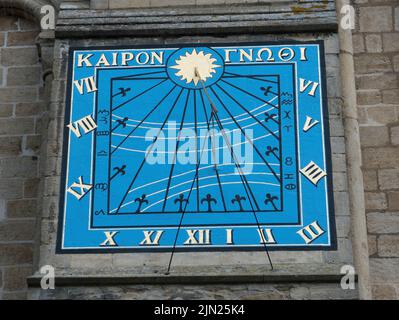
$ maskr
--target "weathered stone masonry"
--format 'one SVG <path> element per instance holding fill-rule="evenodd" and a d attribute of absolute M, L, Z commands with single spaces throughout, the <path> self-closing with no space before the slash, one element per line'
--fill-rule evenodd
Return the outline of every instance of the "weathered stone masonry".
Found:
<path fill-rule="evenodd" d="M 25 19 L 11 16 L 2 16 L 0 20 L 0 298 L 26 298 L 26 279 L 33 271 L 33 250 L 36 231 L 37 215 L 40 150 L 43 101 L 42 67 L 39 61 L 36 39 L 40 31 L 37 25 Z"/>
<path fill-rule="evenodd" d="M 357 290 L 341 290 L 339 270 L 343 264 L 354 264 L 351 240 L 353 230 L 350 217 L 344 128 L 343 119 L 338 37 L 334 30 L 336 24 L 335 9 L 332 2 L 305 14 L 295 1 L 210 1 L 122 0 L 27 1 L 0 0 L 0 8 L 5 6 L 8 17 L 0 17 L 0 298 L 26 298 L 26 278 L 35 273 L 30 279 L 29 299 L 66 298 L 141 299 L 145 298 L 304 299 L 358 298 Z M 54 255 L 57 223 L 67 60 L 70 46 L 194 42 L 262 41 L 288 39 L 306 40 L 325 39 L 326 47 L 327 77 L 333 165 L 334 195 L 339 248 L 337 252 L 272 252 L 278 270 L 271 274 L 264 268 L 264 258 L 261 253 L 221 254 L 192 253 L 176 255 L 173 280 L 157 275 L 166 265 L 168 254 Z M 399 298 L 399 244 L 399 121 L 398 89 L 399 51 L 399 4 L 394 0 L 355 0 L 357 26 L 353 33 L 354 56 L 362 154 L 365 191 L 373 298 Z M 59 17 L 54 39 L 52 32 L 42 32 L 39 38 L 38 20 L 41 5 L 51 3 L 58 9 Z M 54 290 L 38 290 L 38 270 L 44 263 L 55 266 L 60 285 Z M 259 12 L 265 12 L 265 17 L 255 22 L 234 14 L 236 4 L 259 5 Z M 206 28 L 194 28 L 189 18 L 183 14 L 175 24 L 175 10 L 222 21 L 240 18 L 234 22 L 206 23 Z M 119 14 L 127 14 L 125 8 L 135 8 L 130 22 L 125 21 L 118 26 L 118 39 L 103 18 L 112 12 L 115 23 Z M 166 24 L 143 27 L 133 19 L 143 13 L 151 16 L 154 9 Z M 268 18 L 267 10 L 284 13 L 291 20 L 286 24 Z M 220 282 L 222 264 L 224 274 L 232 275 L 226 283 Z M 193 275 L 194 270 L 202 282 L 205 277 L 211 283 L 200 285 Z M 20 15 L 36 17 L 36 23 L 15 17 Z M 81 17 L 90 22 L 87 26 L 79 26 L 76 19 Z M 99 275 L 94 286 L 87 286 L 91 278 Z M 313 0 L 302 5 L 312 8 Z M 175 6 L 169 14 L 166 5 Z M 271 34 L 284 30 L 287 34 Z M 319 19 L 319 8 L 324 16 Z M 94 12 L 87 9 L 103 9 Z M 292 276 L 300 277 L 294 282 Z M 318 280 L 309 283 L 312 277 Z"/>
<path fill-rule="evenodd" d="M 370 271 L 374 298 L 382 298 L 395 299 L 399 298 L 399 142 L 399 85 L 398 81 L 399 67 L 399 5 L 398 1 L 358 0 L 356 3 L 358 24 L 353 33 L 355 55 L 354 56 L 361 143 L 363 156 L 363 170 L 365 186 L 365 192 L 370 258 Z"/>

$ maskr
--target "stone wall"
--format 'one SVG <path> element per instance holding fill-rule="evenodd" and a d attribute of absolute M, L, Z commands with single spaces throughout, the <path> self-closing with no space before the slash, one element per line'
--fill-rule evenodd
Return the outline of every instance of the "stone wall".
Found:
<path fill-rule="evenodd" d="M 36 295 L 29 296 L 32 299 L 76 299 L 80 300 L 97 299 L 101 299 L 144 300 L 149 299 L 172 300 L 190 299 L 188 300 L 202 299 L 211 300 L 215 299 L 236 300 L 299 300 L 340 299 L 357 299 L 357 290 L 349 290 L 343 291 L 338 283 L 307 283 L 303 284 L 285 283 L 269 283 L 267 284 L 236 284 L 188 285 L 141 285 L 97 287 L 77 287 L 59 288 L 58 290 L 36 291 Z"/>
<path fill-rule="evenodd" d="M 371 275 L 373 287 L 373 297 L 377 299 L 384 298 L 399 298 L 399 292 L 399 124 L 398 120 L 399 110 L 399 3 L 395 0 L 356 0 L 357 26 L 353 34 L 355 57 L 354 55 L 361 142 L 362 148 L 365 189 L 367 222 L 368 226 Z"/>
<path fill-rule="evenodd" d="M 37 204 L 39 176 L 39 152 L 41 137 L 39 133 L 41 129 L 41 114 L 43 110 L 42 91 L 41 66 L 35 41 L 39 31 L 36 25 L 26 20 L 13 17 L 0 16 L 0 299 L 26 298 L 26 277 L 32 273 L 33 253 L 37 213 Z"/>
<path fill-rule="evenodd" d="M 109 9 L 132 8 L 152 7 L 154 8 L 161 7 L 176 6 L 213 5 L 236 4 L 241 4 L 245 3 L 252 4 L 260 3 L 273 2 L 269 0 L 90 0 L 90 7 L 94 9 Z M 274 0 L 274 2 L 278 2 L 282 2 L 282 0 Z"/>
<path fill-rule="evenodd" d="M 357 290 L 342 290 L 339 285 L 340 276 L 339 271 L 343 264 L 353 264 L 350 234 L 350 216 L 347 184 L 344 134 L 341 108 L 339 70 L 339 55 L 338 38 L 336 34 L 320 34 L 316 36 L 307 34 L 263 35 L 252 35 L 245 34 L 238 36 L 227 36 L 220 38 L 205 36 L 198 36 L 154 38 L 119 38 L 107 39 L 97 38 L 75 39 L 57 39 L 55 43 L 53 92 L 49 112 L 48 140 L 47 145 L 47 166 L 44 179 L 41 248 L 39 265 L 49 264 L 55 267 L 56 278 L 56 290 L 43 291 L 34 286 L 30 291 L 30 298 L 139 298 L 141 293 L 143 298 L 178 298 L 174 293 L 188 291 L 186 297 L 195 298 L 241 298 L 250 297 L 264 299 L 275 297 L 295 299 L 320 298 L 357 298 Z M 179 285 L 180 289 L 176 291 L 176 284 L 163 284 L 162 275 L 171 253 L 90 254 L 67 254 L 55 255 L 56 231 L 58 212 L 62 135 L 64 127 L 64 116 L 68 53 L 70 46 L 77 47 L 93 45 L 100 46 L 113 46 L 123 43 L 127 45 L 205 42 L 272 41 L 277 39 L 295 40 L 325 39 L 327 68 L 327 87 L 329 103 L 330 122 L 336 219 L 338 231 L 338 251 L 287 252 L 273 251 L 271 255 L 276 269 L 268 275 L 272 278 L 268 283 L 246 284 L 235 286 L 230 284 L 218 285 Z M 242 268 L 247 265 L 256 266 L 258 271 L 252 275 L 265 274 L 265 258 L 263 252 L 196 252 L 194 253 L 176 253 L 172 269 L 173 276 L 179 276 L 191 271 L 194 266 L 199 267 L 203 275 L 213 267 L 219 277 L 225 276 L 228 268 Z M 133 286 L 111 285 L 107 286 L 99 280 L 96 288 L 73 285 L 69 276 L 76 275 L 91 277 L 100 274 L 104 277 L 103 282 L 117 275 L 128 278 L 133 276 L 145 278 L 156 273 L 161 275 L 156 280 L 159 286 L 139 285 Z M 273 277 L 277 279 L 280 272 L 290 276 L 293 282 L 286 284 L 273 283 Z M 305 273 L 312 269 L 312 276 L 317 278 L 316 283 L 311 283 L 310 277 L 299 282 L 297 276 Z M 329 284 L 325 279 L 328 268 L 334 276 L 333 283 Z M 57 286 L 57 281 L 63 282 L 62 286 Z M 36 280 L 41 276 L 36 272 Z M 239 291 L 246 287 L 246 292 Z"/>
<path fill-rule="evenodd" d="M 35 41 L 39 31 L 32 23 L 22 19 L 0 16 L 0 299 L 26 298 L 26 277 L 38 270 L 33 265 L 35 244 L 42 243 L 39 266 L 49 263 L 66 273 L 85 270 L 95 275 L 101 266 L 111 267 L 113 272 L 136 264 L 165 265 L 166 255 L 92 255 L 54 256 L 54 247 L 56 230 L 63 120 L 68 41 L 57 41 L 54 63 L 55 78 L 49 113 L 49 138 L 40 151 L 42 127 L 47 131 L 45 107 L 45 91 L 42 84 L 42 70 Z M 397 0 L 355 0 L 357 24 L 353 34 L 357 93 L 365 188 L 373 298 L 399 298 L 399 47 L 399 4 Z M 31 290 L 30 298 L 159 298 L 251 298 L 270 299 L 357 298 L 357 291 L 342 291 L 338 284 L 274 283 L 218 285 L 163 285 L 159 286 L 141 285 L 82 287 L 61 287 L 54 291 Z M 274 251 L 273 258 L 281 267 L 286 263 L 336 264 L 352 263 L 350 240 L 350 223 L 345 158 L 344 130 L 342 126 L 337 37 L 331 35 L 327 40 L 327 66 L 332 137 L 335 201 L 340 251 L 336 252 L 295 254 Z M 189 5 L 272 2 L 252 0 L 71 0 L 62 2 L 65 9 L 90 8 L 111 9 L 134 7 L 158 7 L 168 5 Z M 147 39 L 81 40 L 78 45 L 114 45 L 121 41 L 128 43 L 150 43 Z M 189 259 L 193 265 L 204 262 L 203 255 L 184 256 L 177 255 L 176 265 L 182 265 Z M 228 262 L 252 261 L 257 264 L 263 257 L 251 253 L 233 258 Z M 285 38 L 297 38 L 297 35 L 259 36 L 251 38 L 272 40 Z M 183 37 L 178 39 L 156 39 L 156 42 L 192 41 L 193 37 Z M 41 174 L 44 178 L 43 199 L 38 199 Z M 221 255 L 214 263 L 225 263 L 226 257 Z M 248 40 L 248 36 L 237 36 L 234 40 Z M 40 234 L 35 227 L 40 224 L 43 233 L 39 241 Z M 40 221 L 36 218 L 39 211 L 43 213 Z M 43 167 L 44 157 L 48 163 Z"/>

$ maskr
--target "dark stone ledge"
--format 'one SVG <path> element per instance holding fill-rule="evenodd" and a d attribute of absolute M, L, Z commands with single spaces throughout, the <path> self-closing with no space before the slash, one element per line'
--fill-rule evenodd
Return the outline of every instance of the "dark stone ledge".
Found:
<path fill-rule="evenodd" d="M 103 10 L 60 10 L 55 32 L 57 38 L 66 38 L 132 36 L 143 36 L 198 35 L 220 35 L 250 33 L 275 33 L 298 32 L 337 32 L 337 20 L 334 1 L 314 0 L 308 0 L 295 3 L 279 3 L 267 5 L 239 5 L 208 7 L 192 7 L 149 9 Z"/>
<path fill-rule="evenodd" d="M 238 284 L 261 283 L 339 283 L 343 275 L 339 273 L 341 265 L 311 264 L 297 264 L 295 265 L 279 266 L 279 268 L 271 271 L 269 266 L 254 266 L 240 267 L 230 266 L 215 268 L 217 267 L 187 267 L 173 268 L 171 273 L 167 275 L 156 270 L 147 269 L 140 272 L 126 269 L 104 270 L 99 270 L 96 272 L 89 272 L 82 270 L 64 270 L 59 274 L 56 273 L 55 282 L 57 286 L 94 286 L 135 285 L 139 284 L 152 285 L 183 284 L 194 284 L 198 285 L 215 284 Z M 27 279 L 29 287 L 40 287 L 41 275 L 37 273 Z"/>

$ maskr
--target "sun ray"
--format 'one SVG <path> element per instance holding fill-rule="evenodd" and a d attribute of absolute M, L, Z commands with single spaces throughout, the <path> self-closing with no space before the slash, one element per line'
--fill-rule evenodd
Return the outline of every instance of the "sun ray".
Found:
<path fill-rule="evenodd" d="M 169 67 L 179 71 L 175 73 L 179 78 L 180 76 L 181 80 L 185 80 L 187 84 L 194 82 L 195 85 L 197 85 L 200 79 L 204 81 L 209 78 L 212 78 L 212 74 L 216 72 L 215 68 L 222 67 L 213 63 L 217 60 L 210 54 L 205 54 L 201 50 L 198 54 L 195 48 L 191 53 L 187 52 L 176 61 L 176 65 Z M 196 73 L 196 69 L 200 76 L 199 78 Z"/>

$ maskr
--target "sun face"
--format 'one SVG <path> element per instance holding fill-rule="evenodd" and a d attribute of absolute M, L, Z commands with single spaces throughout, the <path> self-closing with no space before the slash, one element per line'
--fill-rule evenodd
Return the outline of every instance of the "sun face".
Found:
<path fill-rule="evenodd" d="M 188 52 L 184 55 L 179 57 L 176 61 L 175 59 L 176 65 L 170 67 L 177 70 L 176 75 L 182 79 L 180 80 L 185 80 L 187 84 L 193 82 L 196 86 L 200 80 L 205 82 L 208 78 L 212 78 L 212 74 L 216 72 L 215 68 L 222 67 L 213 63 L 217 60 L 210 54 L 205 54 L 201 50 L 198 54 L 195 49 L 190 53 Z"/>

